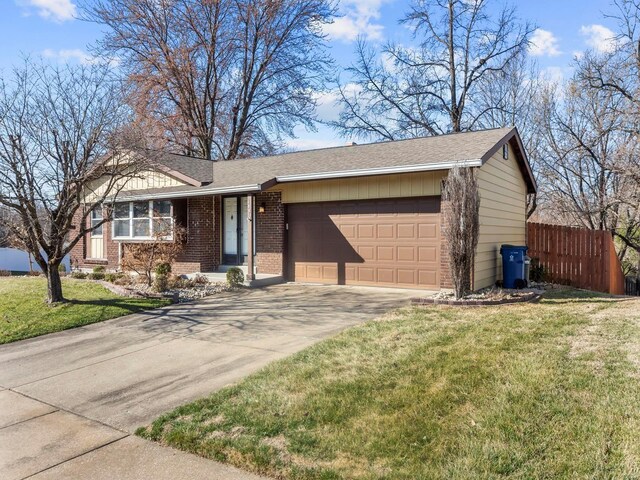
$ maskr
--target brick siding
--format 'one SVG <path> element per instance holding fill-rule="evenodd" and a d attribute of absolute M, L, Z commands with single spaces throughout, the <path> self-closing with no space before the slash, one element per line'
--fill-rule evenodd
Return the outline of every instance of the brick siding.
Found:
<path fill-rule="evenodd" d="M 258 273 L 265 273 L 279 275 L 283 275 L 284 267 L 285 225 L 285 215 L 284 206 L 281 202 L 281 192 L 262 192 L 256 195 L 256 264 Z M 265 209 L 264 213 L 259 213 L 259 209 L 264 204 Z"/>
<path fill-rule="evenodd" d="M 180 274 L 215 271 L 220 263 L 220 237 L 218 230 L 220 223 L 220 197 L 203 196 L 179 200 L 186 202 L 184 218 L 177 219 L 187 230 L 187 238 L 183 251 L 178 257 L 172 268 L 174 273 Z M 73 268 L 91 269 L 98 265 L 103 265 L 109 270 L 117 270 L 119 266 L 119 242 L 112 240 L 111 222 L 106 222 L 103 228 L 105 245 L 106 259 L 98 260 L 87 258 L 89 242 L 88 235 L 74 246 L 71 252 L 71 263 Z M 75 217 L 74 224 L 80 226 L 82 214 L 80 210 Z"/>
<path fill-rule="evenodd" d="M 187 230 L 187 240 L 183 250 L 174 263 L 172 271 L 177 274 L 183 274 L 199 272 L 210 272 L 215 271 L 220 263 L 220 205 L 221 201 L 219 196 L 203 196 L 186 199 L 186 219 L 181 219 Z"/>

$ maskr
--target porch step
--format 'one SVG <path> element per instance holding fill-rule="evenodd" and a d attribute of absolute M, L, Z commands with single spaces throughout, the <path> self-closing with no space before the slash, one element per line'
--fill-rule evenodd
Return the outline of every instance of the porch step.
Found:
<path fill-rule="evenodd" d="M 265 274 L 257 274 L 255 279 L 251 281 L 245 280 L 244 285 L 250 287 L 259 287 L 277 284 L 285 281 L 284 277 L 279 275 Z M 204 272 L 196 274 L 189 274 L 185 276 L 192 278 L 197 275 L 201 275 L 207 278 L 211 282 L 226 282 L 226 272 L 216 271 L 218 272 Z M 246 275 L 246 266 L 244 271 Z"/>
<path fill-rule="evenodd" d="M 245 275 L 248 273 L 248 266 L 244 265 L 219 265 L 217 271 L 222 273 L 226 273 L 229 269 L 234 267 L 239 268 L 240 268 Z"/>

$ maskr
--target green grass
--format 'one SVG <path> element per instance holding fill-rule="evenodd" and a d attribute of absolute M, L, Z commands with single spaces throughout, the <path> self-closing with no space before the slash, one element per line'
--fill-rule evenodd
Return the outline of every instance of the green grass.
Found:
<path fill-rule="evenodd" d="M 46 279 L 39 277 L 0 277 L 0 344 L 6 343 L 89 324 L 148 309 L 166 305 L 167 301 L 154 299 L 136 299 L 117 296 L 98 284 L 79 280 L 63 279 L 63 292 L 68 303 L 52 306 L 46 305 Z"/>
<path fill-rule="evenodd" d="M 542 478 L 640 478 L 640 301 L 618 301 L 585 292 L 560 291 L 535 304 L 471 309 L 438 308 L 406 309 L 349 330 L 286 359 L 274 363 L 240 383 L 167 414 L 137 434 L 193 453 L 279 478 L 321 479 Z"/>

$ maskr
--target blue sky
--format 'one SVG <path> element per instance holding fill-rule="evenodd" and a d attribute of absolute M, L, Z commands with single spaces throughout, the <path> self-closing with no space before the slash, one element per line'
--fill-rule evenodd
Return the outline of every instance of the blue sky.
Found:
<path fill-rule="evenodd" d="M 0 43 L 3 47 L 0 57 L 0 71 L 4 76 L 24 55 L 41 56 L 52 62 L 89 62 L 88 46 L 102 35 L 99 26 L 74 19 L 77 12 L 74 0 L 0 0 Z M 516 4 L 519 16 L 537 25 L 531 52 L 542 70 L 555 79 L 570 76 L 573 57 L 588 48 L 605 50 L 611 46 L 610 38 L 616 25 L 602 13 L 613 11 L 609 0 L 517 0 Z M 340 67 L 351 63 L 354 42 L 358 36 L 364 36 L 374 43 L 395 41 L 406 44 L 410 41 L 407 29 L 398 25 L 398 21 L 408 9 L 409 0 L 342 0 L 339 7 L 344 16 L 327 28 L 332 53 Z M 330 128 L 320 127 L 318 132 L 307 132 L 303 129 L 297 130 L 298 138 L 290 141 L 291 147 L 301 149 L 343 144 L 348 140 L 338 137 Z M 319 117 L 330 120 L 337 110 L 333 103 L 334 96 L 329 93 L 319 97 Z M 502 3 L 498 0 L 493 2 L 497 7 Z"/>

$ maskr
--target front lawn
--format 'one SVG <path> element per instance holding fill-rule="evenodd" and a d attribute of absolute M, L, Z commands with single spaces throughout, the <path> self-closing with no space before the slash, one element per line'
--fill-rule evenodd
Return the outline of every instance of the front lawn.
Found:
<path fill-rule="evenodd" d="M 246 380 L 165 415 L 137 434 L 191 452 L 279 478 L 327 479 L 528 478 L 639 478 L 640 470 L 640 300 L 617 301 L 601 296 L 568 290 L 547 296 L 541 303 L 473 309 L 442 308 L 406 309 L 357 327 L 271 365 Z"/>
<path fill-rule="evenodd" d="M 139 299 L 119 297 L 98 284 L 79 280 L 63 279 L 63 291 L 68 303 L 52 306 L 46 305 L 46 279 L 39 277 L 0 277 L 0 344 L 6 343 L 93 323 L 140 311 L 165 305 L 167 301 L 152 299 Z"/>

